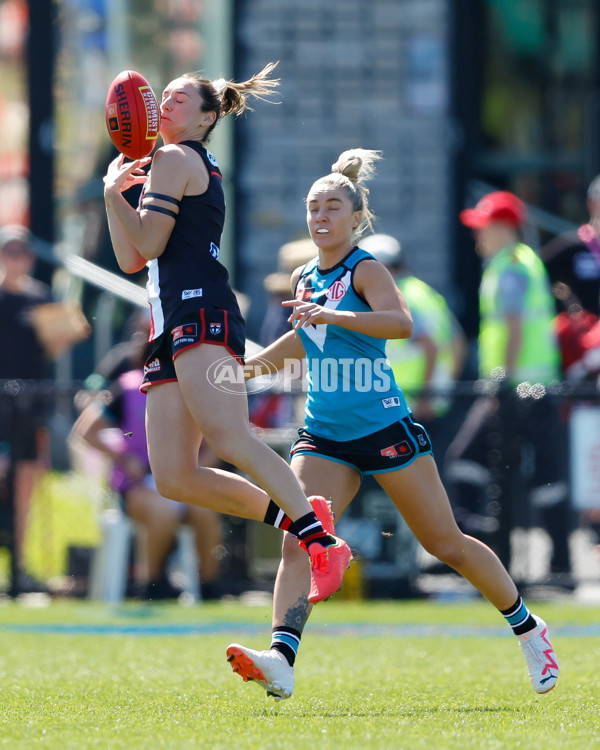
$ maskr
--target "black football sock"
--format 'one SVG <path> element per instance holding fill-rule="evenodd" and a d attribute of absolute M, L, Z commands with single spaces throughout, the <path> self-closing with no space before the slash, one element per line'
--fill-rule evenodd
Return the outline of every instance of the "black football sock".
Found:
<path fill-rule="evenodd" d="M 273 500 L 270 500 L 263 522 L 276 528 L 280 528 L 285 531 L 289 531 L 293 525 L 293 523 L 289 517 L 279 507 Z"/>
<path fill-rule="evenodd" d="M 325 546 L 335 544 L 336 540 L 324 530 L 322 524 L 318 519 L 313 510 L 305 515 L 293 522 L 291 530 L 306 547 L 308 550 L 313 543 L 317 542 Z"/>
<path fill-rule="evenodd" d="M 264 519 L 264 523 L 291 533 L 304 543 L 307 548 L 313 543 L 317 541 L 325 546 L 330 545 L 335 543 L 335 539 L 324 530 L 322 524 L 317 518 L 315 512 L 310 512 L 293 522 L 277 505 L 273 500 L 270 500 Z"/>
<path fill-rule="evenodd" d="M 506 610 L 501 610 L 501 612 L 511 627 L 515 635 L 521 635 L 532 630 L 537 626 L 537 622 L 525 604 L 520 596 L 513 606 Z"/>
<path fill-rule="evenodd" d="M 292 628 L 284 626 L 273 627 L 270 649 L 277 650 L 283 654 L 287 660 L 290 666 L 294 666 L 295 661 L 300 643 L 301 636 L 300 632 Z"/>

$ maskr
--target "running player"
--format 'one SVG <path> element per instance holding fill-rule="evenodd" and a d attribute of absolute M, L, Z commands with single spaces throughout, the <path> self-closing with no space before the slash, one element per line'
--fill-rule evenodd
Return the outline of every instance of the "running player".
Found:
<path fill-rule="evenodd" d="M 559 669 L 544 621 L 529 612 L 507 571 L 490 548 L 458 530 L 434 460 L 430 440 L 423 427 L 415 423 L 385 356 L 385 339 L 410 337 L 413 323 L 407 305 L 387 268 L 355 244 L 372 221 L 364 182 L 372 175 L 379 152 L 356 149 L 342 153 L 329 174 L 312 185 L 306 200 L 308 229 L 319 252 L 318 257 L 293 273 L 291 283 L 296 299 L 284 302 L 291 310 L 293 329 L 247 362 L 259 373 L 269 365 L 278 370 L 288 361 L 306 357 L 309 372 L 305 425 L 291 449 L 291 466 L 306 493 L 318 493 L 331 501 L 335 517 L 339 518 L 357 493 L 363 474 L 372 474 L 406 520 L 413 533 L 427 551 L 460 573 L 502 613 L 520 641 L 535 692 L 546 693 L 556 685 Z M 244 680 L 253 679 L 277 699 L 290 698 L 294 687 L 294 664 L 303 629 L 311 611 L 308 572 L 296 539 L 286 533 L 283 546 L 283 555 L 275 585 L 271 649 L 261 652 L 234 643 L 227 648 L 227 658 Z"/>
<path fill-rule="evenodd" d="M 269 77 L 275 65 L 270 63 L 259 73 L 241 84 L 221 79 L 213 82 L 195 74 L 186 74 L 170 82 L 162 93 L 160 133 L 165 144 L 150 157 L 127 163 L 119 156 L 110 164 L 103 184 L 111 240 L 120 269 L 129 274 L 148 266 L 147 290 L 152 314 L 150 339 L 153 343 L 146 365 L 142 389 L 147 392 L 146 425 L 149 460 L 159 494 L 171 499 L 289 528 L 303 541 L 311 561 L 314 602 L 325 599 L 338 589 L 351 555 L 346 543 L 325 532 L 287 463 L 252 433 L 249 423 L 246 390 L 241 373 L 245 346 L 244 324 L 224 266 L 219 262 L 219 248 L 225 213 L 225 204 L 218 163 L 205 146 L 217 122 L 226 115 L 242 113 L 248 106 L 248 97 L 265 98 L 279 82 Z M 250 476 L 258 486 L 235 473 L 198 466 L 198 451 L 204 438 L 219 458 Z M 136 183 L 144 185 L 137 211 L 126 201 L 122 193 Z M 219 387 L 215 374 L 229 374 L 226 387 Z M 146 178 L 143 169 L 151 160 L 151 170 Z"/>

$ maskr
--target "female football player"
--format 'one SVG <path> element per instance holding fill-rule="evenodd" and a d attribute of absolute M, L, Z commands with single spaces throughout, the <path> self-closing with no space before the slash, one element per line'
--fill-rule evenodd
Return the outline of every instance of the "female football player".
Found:
<path fill-rule="evenodd" d="M 541 694 L 554 688 L 560 670 L 543 621 L 529 612 L 507 571 L 491 548 L 459 531 L 434 460 L 429 436 L 421 425 L 414 422 L 401 389 L 396 384 L 384 351 L 387 338 L 409 338 L 412 328 L 411 314 L 388 269 L 356 245 L 365 229 L 373 224 L 364 182 L 372 175 L 379 152 L 356 149 L 342 153 L 329 174 L 315 181 L 306 199 L 308 229 L 319 255 L 292 273 L 291 284 L 296 299 L 286 301 L 294 328 L 248 361 L 258 375 L 268 364 L 276 370 L 292 359 L 307 358 L 308 383 L 305 425 L 291 449 L 291 466 L 306 494 L 318 493 L 330 501 L 336 518 L 340 517 L 357 492 L 364 474 L 372 474 L 395 505 L 417 539 L 426 550 L 461 574 L 502 613 L 520 641 L 534 689 Z M 255 681 L 277 699 L 291 697 L 294 685 L 294 662 L 304 626 L 311 610 L 307 569 L 296 539 L 285 533 L 282 558 L 275 585 L 271 649 L 261 652 L 232 643 L 226 651 L 235 672 Z M 334 529 L 331 516 L 326 527 Z"/>
<path fill-rule="evenodd" d="M 248 97 L 266 98 L 279 83 L 269 77 L 275 65 L 270 64 L 246 82 L 211 81 L 196 74 L 186 74 L 170 82 L 162 93 L 160 133 L 164 143 L 151 157 L 127 163 L 121 155 L 110 164 L 103 184 L 111 240 L 120 268 L 128 274 L 148 267 L 147 288 L 152 317 L 150 339 L 154 343 L 146 363 L 142 390 L 147 393 L 146 426 L 150 464 L 158 490 L 164 497 L 291 529 L 305 545 L 311 561 L 313 601 L 325 599 L 338 589 L 351 556 L 348 545 L 326 533 L 287 463 L 251 432 L 242 367 L 245 343 L 244 323 L 228 275 L 218 256 L 226 208 L 217 159 L 204 147 L 220 118 L 248 110 Z M 204 438 L 219 458 L 250 476 L 257 485 L 234 473 L 198 466 L 198 450 Z M 135 184 L 144 184 L 137 209 L 129 205 L 122 193 Z M 142 168 L 151 161 L 147 179 Z"/>

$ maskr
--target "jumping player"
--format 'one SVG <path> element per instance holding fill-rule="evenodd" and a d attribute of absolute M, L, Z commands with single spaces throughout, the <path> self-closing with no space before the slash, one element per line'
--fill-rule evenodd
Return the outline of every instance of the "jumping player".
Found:
<path fill-rule="evenodd" d="M 530 680 L 537 693 L 546 693 L 555 686 L 560 670 L 543 621 L 528 611 L 507 571 L 493 551 L 478 540 L 463 534 L 456 524 L 433 457 L 429 436 L 421 425 L 415 423 L 385 356 L 385 339 L 410 337 L 413 324 L 409 310 L 388 269 L 356 244 L 364 230 L 373 223 L 364 182 L 372 175 L 379 152 L 357 149 L 342 153 L 329 174 L 312 185 L 306 200 L 308 230 L 319 252 L 318 257 L 292 273 L 291 284 L 296 299 L 283 303 L 293 309 L 289 318 L 294 328 L 248 361 L 258 375 L 268 365 L 279 370 L 285 362 L 306 357 L 309 372 L 304 425 L 291 449 L 291 466 L 306 493 L 318 493 L 331 501 L 335 517 L 339 518 L 357 493 L 363 474 L 372 474 L 391 499 L 423 548 L 461 574 L 502 613 L 518 638 L 528 666 Z M 271 649 L 261 652 L 234 643 L 227 648 L 227 658 L 244 680 L 253 679 L 277 699 L 290 698 L 294 687 L 294 664 L 304 626 L 311 611 L 308 573 L 296 539 L 286 533 L 283 545 L 283 555 L 275 585 Z M 333 530 L 333 517 L 327 524 Z"/>
<path fill-rule="evenodd" d="M 220 117 L 248 110 L 248 97 L 265 98 L 279 82 L 269 77 L 275 65 L 270 64 L 246 82 L 212 81 L 190 72 L 170 82 L 162 93 L 160 133 L 165 144 L 150 157 L 128 163 L 118 156 L 109 166 L 104 181 L 104 193 L 112 245 L 121 270 L 129 274 L 148 266 L 147 290 L 152 314 L 150 340 L 154 342 L 146 364 L 142 390 L 147 393 L 146 428 L 150 464 L 159 494 L 171 499 L 291 529 L 304 544 L 311 561 L 313 601 L 323 601 L 339 588 L 351 555 L 346 543 L 325 532 L 287 463 L 253 434 L 249 425 L 246 389 L 241 375 L 245 344 L 244 323 L 224 265 L 218 259 L 225 212 L 225 204 L 218 163 L 205 146 Z M 251 477 L 258 486 L 235 473 L 198 466 L 198 451 L 204 438 L 217 456 Z M 126 201 L 122 193 L 136 183 L 144 185 L 137 211 Z M 219 387 L 214 374 L 230 372 L 226 388 Z M 151 168 L 147 178 L 142 168 L 151 161 Z"/>

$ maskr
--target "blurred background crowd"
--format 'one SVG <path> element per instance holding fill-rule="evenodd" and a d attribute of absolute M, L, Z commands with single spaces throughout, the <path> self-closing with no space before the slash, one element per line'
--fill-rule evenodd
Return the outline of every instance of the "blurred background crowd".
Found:
<path fill-rule="evenodd" d="M 124 405 L 144 347 L 144 273 L 128 278 L 137 288 L 119 282 L 104 213 L 101 178 L 115 153 L 104 126 L 104 103 L 109 82 L 123 69 L 141 71 L 159 96 L 165 82 L 189 70 L 243 81 L 270 61 L 279 60 L 279 102 L 220 126 L 210 144 L 224 173 L 228 211 L 221 255 L 243 303 L 249 339 L 265 344 L 283 330 L 278 302 L 289 294 L 285 276 L 309 256 L 302 196 L 344 149 L 359 146 L 384 152 L 370 198 L 383 241 L 372 246 L 391 269 L 421 322 L 410 349 L 395 353 L 400 374 L 413 362 L 412 378 L 398 376 L 418 417 L 427 424 L 461 524 L 494 546 L 520 584 L 571 594 L 600 579 L 600 563 L 594 553 L 600 524 L 600 416 L 598 315 L 600 311 L 600 126 L 600 6 L 592 0 L 286 0 L 0 0 L 0 586 L 10 594 L 42 591 L 57 595 L 213 598 L 271 586 L 279 552 L 278 533 L 231 518 L 195 518 L 156 496 L 149 476 L 142 499 L 130 496 L 111 468 L 111 441 L 126 436 Z M 493 191 L 509 191 L 524 201 L 527 217 L 517 223 L 522 239 L 543 260 L 552 290 L 560 370 L 544 388 L 516 391 L 517 404 L 505 400 L 507 384 L 483 380 L 477 365 L 482 261 L 459 213 Z M 416 596 L 440 589 L 448 571 L 432 565 L 374 483 L 366 482 L 344 523 L 343 537 L 360 545 L 346 595 Z M 250 391 L 251 417 L 263 436 L 285 455 L 301 416 L 298 394 Z M 488 422 L 482 472 L 456 476 L 456 438 L 480 399 L 509 405 Z M 534 421 L 551 441 L 552 453 L 521 426 Z M 539 492 L 539 464 L 551 460 L 556 473 Z M 145 473 L 143 450 L 131 472 Z"/>

